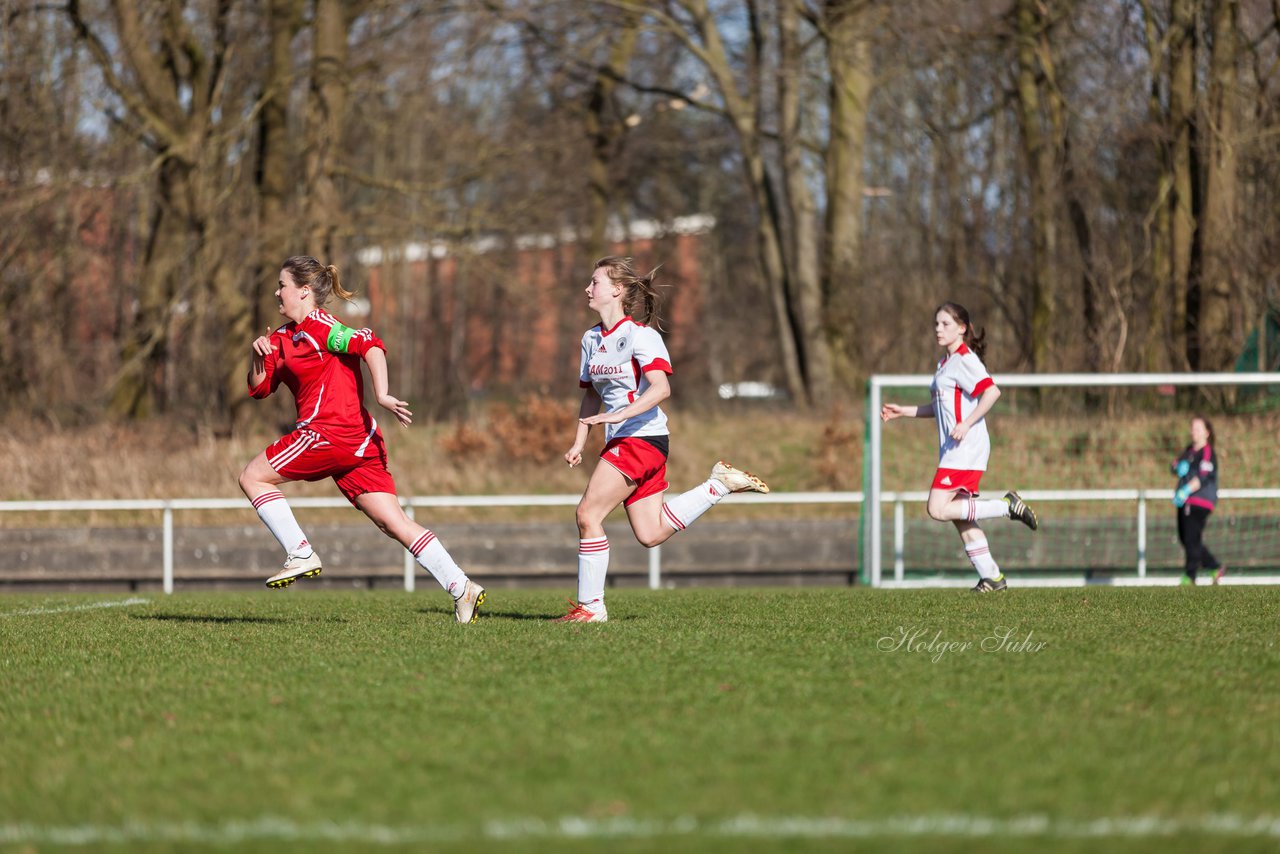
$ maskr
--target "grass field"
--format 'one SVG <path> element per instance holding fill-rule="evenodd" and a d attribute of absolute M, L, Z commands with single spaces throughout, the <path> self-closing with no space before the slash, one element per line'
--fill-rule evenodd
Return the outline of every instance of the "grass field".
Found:
<path fill-rule="evenodd" d="M 607 625 L 552 625 L 564 601 L 546 592 L 493 590 L 486 618 L 472 627 L 455 626 L 442 594 L 308 592 L 300 586 L 283 593 L 3 597 L 0 606 L 0 847 L 40 851 L 65 846 L 143 850 L 233 847 L 239 850 L 661 850 L 1123 851 L 1274 850 L 1280 843 L 1280 591 L 1260 588 L 1019 590 L 983 597 L 955 591 L 814 590 L 615 592 Z"/>

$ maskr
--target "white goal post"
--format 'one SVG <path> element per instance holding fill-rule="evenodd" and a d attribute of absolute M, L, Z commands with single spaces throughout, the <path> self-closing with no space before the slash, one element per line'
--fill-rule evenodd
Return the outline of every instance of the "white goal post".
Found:
<path fill-rule="evenodd" d="M 883 426 L 879 416 L 886 388 L 930 388 L 933 375 L 877 375 L 869 378 L 867 402 L 867 435 L 864 458 L 864 479 L 863 578 L 872 586 L 957 586 L 962 582 L 945 580 L 904 581 L 902 561 L 902 503 L 924 502 L 928 491 L 888 492 L 883 488 Z M 1280 386 L 1280 373 L 1136 373 L 1132 374 L 1010 374 L 992 375 L 998 388 L 1090 388 L 1133 387 Z M 1108 583 L 1145 584 L 1174 583 L 1178 580 L 1148 578 L 1145 569 L 1145 502 L 1149 498 L 1168 502 L 1173 488 L 1153 488 L 1153 484 L 1133 484 L 1129 490 L 1028 490 L 1022 494 L 1030 501 L 1085 501 L 1127 500 L 1135 502 L 1138 515 L 1137 534 L 1134 545 L 1135 576 Z M 895 507 L 894 546 L 895 570 L 892 580 L 885 577 L 884 511 L 886 503 Z M 1265 489 L 1221 489 L 1222 499 L 1280 499 L 1280 472 L 1276 472 L 1276 483 Z M 1071 586 L 1089 583 L 1084 571 L 1078 580 L 1061 578 L 1025 579 L 1025 584 Z M 1280 576 L 1247 579 L 1248 583 L 1280 583 Z M 997 405 L 994 424 L 998 424 L 1001 406 Z M 1235 583 L 1246 583 L 1246 579 L 1225 579 Z"/>

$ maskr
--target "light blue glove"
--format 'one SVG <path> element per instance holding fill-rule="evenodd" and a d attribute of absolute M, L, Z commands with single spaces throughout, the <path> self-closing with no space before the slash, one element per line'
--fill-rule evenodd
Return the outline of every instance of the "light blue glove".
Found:
<path fill-rule="evenodd" d="M 1189 484 L 1184 484 L 1175 491 L 1172 501 L 1175 508 L 1181 508 L 1186 502 L 1191 494 L 1191 490 Z"/>
<path fill-rule="evenodd" d="M 1180 478 L 1184 477 L 1190 472 L 1190 461 L 1183 459 L 1177 462 L 1175 469 L 1176 475 Z"/>

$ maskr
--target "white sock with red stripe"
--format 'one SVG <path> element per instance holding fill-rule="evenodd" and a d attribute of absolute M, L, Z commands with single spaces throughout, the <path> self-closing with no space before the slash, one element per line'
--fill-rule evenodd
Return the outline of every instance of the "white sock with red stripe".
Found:
<path fill-rule="evenodd" d="M 998 518 L 1005 518 L 1009 516 L 1009 503 L 1003 499 L 981 499 L 970 496 L 966 499 L 960 499 L 967 501 L 968 509 L 967 521 L 976 521 L 981 519 Z"/>
<path fill-rule="evenodd" d="M 995 580 L 1001 578 L 1001 572 L 996 562 L 991 556 L 987 540 L 983 538 L 965 543 L 965 551 L 971 563 L 981 578 Z"/>
<path fill-rule="evenodd" d="M 465 593 L 467 577 L 440 542 L 432 531 L 426 529 L 409 548 L 419 565 L 428 571 L 447 592 L 456 599 Z"/>
<path fill-rule="evenodd" d="M 729 494 L 729 488 L 718 480 L 709 479 L 698 486 L 664 503 L 661 518 L 676 531 L 681 531 L 718 503 L 724 496 Z"/>
<path fill-rule="evenodd" d="M 604 609 L 604 590 L 610 555 L 609 545 L 607 537 L 580 539 L 578 558 L 578 602 L 590 610 L 597 612 Z"/>
<path fill-rule="evenodd" d="M 312 554 L 312 548 L 296 520 L 283 494 L 275 490 L 270 490 L 251 500 L 260 518 L 288 554 L 306 557 Z"/>

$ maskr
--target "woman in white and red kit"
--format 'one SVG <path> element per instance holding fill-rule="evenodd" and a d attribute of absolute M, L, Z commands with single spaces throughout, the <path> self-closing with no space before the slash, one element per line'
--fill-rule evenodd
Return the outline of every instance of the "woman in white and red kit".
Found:
<path fill-rule="evenodd" d="M 935 369 L 931 403 L 914 407 L 885 402 L 879 415 L 884 423 L 902 417 L 935 417 L 939 440 L 939 464 L 928 496 L 927 513 L 934 520 L 952 522 L 961 536 L 966 554 L 979 577 L 974 592 L 992 592 L 1007 589 L 1007 581 L 991 554 L 985 534 L 978 523 L 981 519 L 1006 517 L 1021 521 L 1034 531 L 1039 524 L 1036 515 L 1014 490 L 997 499 L 978 498 L 980 481 L 988 463 L 991 445 L 984 418 L 1001 395 L 982 360 L 985 350 L 985 333 L 974 330 L 968 311 L 956 302 L 945 302 L 935 311 L 935 342 L 946 351 Z"/>
<path fill-rule="evenodd" d="M 729 493 L 747 491 L 766 493 L 770 490 L 761 479 L 721 461 L 715 464 L 707 481 L 682 494 L 665 501 L 665 475 L 669 444 L 667 420 L 659 405 L 671 392 L 668 376 L 674 372 L 663 340 L 657 329 L 657 292 L 653 283 L 654 271 L 643 277 L 636 272 L 629 257 L 607 257 L 597 261 L 586 291 L 589 306 L 601 319 L 582 337 L 579 382 L 584 391 L 573 445 L 563 457 L 571 467 L 579 465 L 588 434 L 593 425 L 605 425 L 606 443 L 575 514 L 579 531 L 578 598 L 561 622 L 606 622 L 604 591 L 610 553 L 602 522 L 619 504 L 623 504 L 636 539 L 646 547 L 656 546 L 687 527 Z"/>
<path fill-rule="evenodd" d="M 454 599 L 457 622 L 473 623 L 486 596 L 482 587 L 467 578 L 432 532 L 408 518 L 397 499 L 395 483 L 387 467 L 386 447 L 375 418 L 364 408 L 362 362 L 368 367 L 376 402 L 407 427 L 413 419 L 407 403 L 389 394 L 385 345 L 368 329 L 351 329 L 322 309 L 332 294 L 349 301 L 353 295 L 341 286 L 337 268 L 307 256 L 293 256 L 284 261 L 276 292 L 280 312 L 289 322 L 253 342 L 248 384 L 251 396 L 265 399 L 283 382 L 294 395 L 297 407 L 296 428 L 255 457 L 243 470 L 238 483 L 266 525 L 287 553 L 284 569 L 266 581 L 267 587 L 280 588 L 321 573 L 321 560 L 297 522 L 278 485 L 287 481 L 333 479 L 345 497 L 389 536 L 402 544 Z"/>

